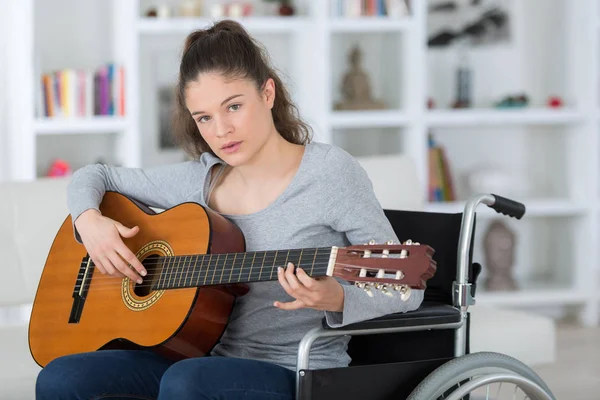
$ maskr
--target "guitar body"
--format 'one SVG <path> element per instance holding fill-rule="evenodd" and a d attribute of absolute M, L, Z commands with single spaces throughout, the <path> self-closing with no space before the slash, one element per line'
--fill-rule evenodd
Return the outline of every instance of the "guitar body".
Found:
<path fill-rule="evenodd" d="M 128 279 L 103 275 L 99 271 L 87 270 L 89 286 L 82 304 L 74 303 L 74 289 L 86 272 L 84 259 L 87 255 L 86 248 L 75 240 L 70 215 L 62 225 L 52 245 L 41 276 L 32 311 L 29 329 L 29 343 L 33 358 L 42 367 L 57 357 L 108 348 L 149 348 L 173 360 L 203 356 L 215 346 L 226 327 L 236 296 L 244 294 L 248 289 L 244 284 L 209 286 L 144 292 Z M 139 234 L 123 241 L 142 261 L 157 256 L 238 252 L 245 252 L 245 240 L 239 228 L 225 218 L 194 203 L 186 203 L 157 214 L 119 194 L 107 192 L 100 206 L 102 214 L 129 227 L 140 226 Z M 149 267 L 144 282 L 154 279 L 158 272 Z M 78 311 L 78 317 L 73 321 L 73 314 Z"/>

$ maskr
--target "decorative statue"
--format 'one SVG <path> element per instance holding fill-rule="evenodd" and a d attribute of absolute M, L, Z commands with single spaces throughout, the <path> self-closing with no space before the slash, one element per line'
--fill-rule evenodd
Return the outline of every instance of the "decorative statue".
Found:
<path fill-rule="evenodd" d="M 515 235 L 501 220 L 495 220 L 489 226 L 484 237 L 484 248 L 486 264 L 489 274 L 485 282 L 486 289 L 495 291 L 510 290 L 516 290 L 517 288 L 512 272 L 514 265 L 515 241 Z"/>
<path fill-rule="evenodd" d="M 335 105 L 335 109 L 340 110 L 356 110 L 379 109 L 385 108 L 385 105 L 381 102 L 371 98 L 371 91 L 368 76 L 361 66 L 361 62 L 362 54 L 357 45 L 350 51 L 349 60 L 351 65 L 349 70 L 345 75 L 342 82 L 341 88 L 343 100 Z"/>

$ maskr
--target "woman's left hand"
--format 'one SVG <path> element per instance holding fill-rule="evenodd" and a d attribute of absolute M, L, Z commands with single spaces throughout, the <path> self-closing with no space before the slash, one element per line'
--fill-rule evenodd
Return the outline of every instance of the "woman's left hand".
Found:
<path fill-rule="evenodd" d="M 307 275 L 305 271 L 301 268 L 296 268 L 296 273 L 294 276 L 294 265 L 289 263 L 285 270 L 280 267 L 278 271 L 278 278 L 279 282 L 287 293 L 295 299 L 295 301 L 287 302 L 282 302 L 276 301 L 273 306 L 286 310 L 294 310 L 304 308 L 311 308 L 316 310 L 340 312 L 343 311 L 344 299 L 344 291 L 340 283 L 332 277 L 327 276 L 325 277 L 313 278 Z"/>

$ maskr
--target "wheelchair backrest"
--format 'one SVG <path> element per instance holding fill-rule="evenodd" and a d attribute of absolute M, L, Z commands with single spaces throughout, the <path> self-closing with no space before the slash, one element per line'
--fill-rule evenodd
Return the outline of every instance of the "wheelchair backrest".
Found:
<path fill-rule="evenodd" d="M 451 214 L 416 211 L 405 211 L 384 209 L 385 213 L 400 241 L 403 242 L 409 239 L 424 244 L 430 245 L 435 251 L 433 258 L 437 263 L 437 270 L 434 276 L 428 281 L 425 293 L 425 301 L 434 301 L 452 305 L 452 285 L 456 277 L 457 265 L 457 256 L 462 218 L 462 213 Z M 472 252 L 473 246 L 471 242 L 469 260 L 469 265 L 472 266 Z M 468 275 L 472 278 L 472 270 Z"/>

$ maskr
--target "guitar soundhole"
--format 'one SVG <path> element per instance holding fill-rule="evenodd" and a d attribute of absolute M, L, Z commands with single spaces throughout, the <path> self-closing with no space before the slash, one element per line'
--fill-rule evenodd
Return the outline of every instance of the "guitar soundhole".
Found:
<path fill-rule="evenodd" d="M 142 297 L 148 296 L 152 292 L 152 288 L 158 275 L 161 270 L 161 264 L 158 258 L 160 254 L 153 254 L 144 259 L 142 262 L 147 271 L 147 275 L 143 279 L 142 284 L 134 283 L 134 292 L 137 296 Z"/>

